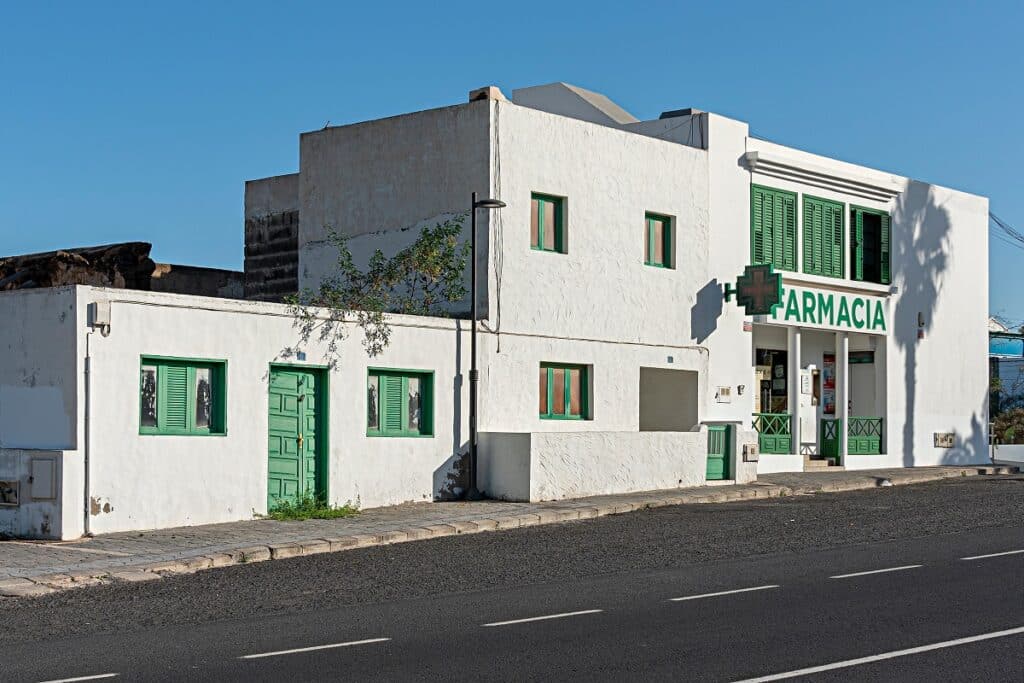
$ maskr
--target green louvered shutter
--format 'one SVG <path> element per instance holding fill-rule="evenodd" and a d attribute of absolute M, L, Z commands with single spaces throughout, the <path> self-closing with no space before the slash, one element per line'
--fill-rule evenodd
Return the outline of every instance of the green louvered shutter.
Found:
<path fill-rule="evenodd" d="M 163 404 L 164 408 L 164 419 L 161 425 L 162 429 L 175 430 L 188 430 L 188 406 L 189 400 L 188 383 L 188 368 L 180 365 L 168 365 L 163 368 L 165 393 Z"/>
<path fill-rule="evenodd" d="M 751 210 L 752 250 L 751 258 L 753 264 L 768 263 L 771 259 L 766 256 L 766 246 L 764 229 L 765 193 L 757 187 L 752 188 Z"/>
<path fill-rule="evenodd" d="M 853 279 L 858 280 L 864 279 L 863 218 L 863 213 L 859 210 L 854 209 L 851 213 L 851 267 Z"/>
<path fill-rule="evenodd" d="M 381 383 L 382 405 L 382 431 L 395 433 L 403 431 L 402 409 L 403 405 L 402 377 L 391 375 L 382 375 L 380 379 Z"/>
<path fill-rule="evenodd" d="M 821 204 L 815 200 L 805 197 L 803 211 L 803 272 L 811 274 L 822 274 L 823 217 Z"/>
<path fill-rule="evenodd" d="M 843 235 L 844 217 L 844 207 L 840 204 L 833 204 L 829 222 L 831 226 L 831 233 L 829 241 L 829 257 L 828 261 L 831 266 L 831 276 L 840 278 L 844 277 L 843 251 L 844 243 Z"/>
<path fill-rule="evenodd" d="M 796 271 L 797 220 L 796 201 L 795 196 L 787 195 L 777 195 L 776 200 L 781 203 L 783 218 L 781 228 L 782 256 L 779 267 L 785 270 Z"/>
<path fill-rule="evenodd" d="M 882 285 L 891 283 L 891 217 L 887 214 L 882 214 L 880 224 L 880 277 Z"/>

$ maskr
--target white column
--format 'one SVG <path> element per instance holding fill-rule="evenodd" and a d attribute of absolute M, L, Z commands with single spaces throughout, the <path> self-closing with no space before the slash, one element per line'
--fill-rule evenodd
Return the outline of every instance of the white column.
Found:
<path fill-rule="evenodd" d="M 839 464 L 846 466 L 848 448 L 849 410 L 849 373 L 848 369 L 849 337 L 847 332 L 836 332 L 836 416 L 840 421 L 840 432 Z"/>
<path fill-rule="evenodd" d="M 787 331 L 788 343 L 788 406 L 791 417 L 791 436 L 793 444 L 793 454 L 799 454 L 801 442 L 800 427 L 800 379 L 801 357 L 801 329 L 796 327 L 788 327 Z"/>

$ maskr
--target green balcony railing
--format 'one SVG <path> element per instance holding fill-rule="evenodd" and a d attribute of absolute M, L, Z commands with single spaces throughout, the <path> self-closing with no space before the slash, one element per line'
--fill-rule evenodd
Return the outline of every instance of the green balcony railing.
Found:
<path fill-rule="evenodd" d="M 881 448 L 883 432 L 883 417 L 850 417 L 848 429 L 848 455 L 874 455 L 881 454 Z"/>
<path fill-rule="evenodd" d="M 760 452 L 768 454 L 788 454 L 793 453 L 791 418 L 790 413 L 753 413 L 753 427 L 758 433 L 759 448 Z"/>
<path fill-rule="evenodd" d="M 881 450 L 884 422 L 883 418 L 877 417 L 858 417 L 849 417 L 846 433 L 848 455 L 874 455 L 881 454 Z M 821 419 L 821 454 L 825 457 L 833 457 L 839 461 L 842 448 L 841 439 L 843 435 L 842 420 L 838 419 Z"/>

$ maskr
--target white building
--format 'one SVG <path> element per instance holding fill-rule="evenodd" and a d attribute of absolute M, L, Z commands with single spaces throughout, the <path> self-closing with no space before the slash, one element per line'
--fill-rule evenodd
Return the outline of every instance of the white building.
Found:
<path fill-rule="evenodd" d="M 494 88 L 474 92 L 469 103 L 302 134 L 299 173 L 246 183 L 246 288 L 252 298 L 271 298 L 331 274 L 330 227 L 347 236 L 356 255 L 401 248 L 423 227 L 467 210 L 472 191 L 507 202 L 501 211 L 481 212 L 480 488 L 496 497 L 535 500 L 753 479 L 760 472 L 984 462 L 987 442 L 987 199 L 753 139 L 746 123 L 695 110 L 668 111 L 655 121 L 639 121 L 603 96 L 561 83 L 515 91 L 510 103 Z M 368 507 L 459 495 L 459 463 L 467 442 L 469 328 L 467 320 L 396 316 L 392 342 L 381 356 L 367 358 L 356 330 L 343 344 L 334 370 L 321 341 L 302 345 L 286 305 L 78 286 L 1 293 L 0 472 L 8 505 L 0 505 L 0 534 L 71 538 L 82 534 L 245 519 L 267 510 L 268 502 L 307 491 Z M 783 299 L 772 315 L 751 317 L 722 294 L 750 264 L 769 262 L 782 274 Z"/>

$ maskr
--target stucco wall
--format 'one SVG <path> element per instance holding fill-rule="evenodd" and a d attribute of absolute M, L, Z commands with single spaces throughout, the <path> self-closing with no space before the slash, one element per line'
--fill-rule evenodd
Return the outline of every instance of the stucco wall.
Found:
<path fill-rule="evenodd" d="M 60 539 L 62 530 L 62 466 L 65 455 L 59 451 L 8 449 L 0 448 L 0 480 L 18 482 L 19 506 L 0 505 L 0 538 L 7 536 L 23 538 Z"/>
<path fill-rule="evenodd" d="M 530 501 L 538 501 L 701 485 L 705 483 L 707 456 L 707 432 L 589 432 L 534 432 L 529 435 L 492 433 L 484 437 L 488 447 L 481 466 L 481 481 L 490 495 L 511 500 L 523 500 L 522 493 L 528 489 Z M 524 452 L 524 439 L 528 436 L 528 447 Z"/>
<path fill-rule="evenodd" d="M 76 312 L 73 288 L 64 288 L 0 292 L 0 351 L 4 359 L 0 363 L 0 447 L 32 449 L 74 449 L 76 445 L 76 398 L 75 387 L 78 377 L 76 341 L 73 331 L 76 327 Z"/>
<path fill-rule="evenodd" d="M 328 363 L 324 342 L 302 344 L 285 305 L 251 302 L 234 302 L 140 292 L 79 288 L 79 306 L 98 300 L 110 300 L 113 324 L 109 337 L 92 337 L 91 499 L 98 511 L 90 517 L 93 533 L 246 519 L 267 510 L 268 372 L 272 362 L 295 361 L 285 350 L 291 347 L 305 351 L 308 366 Z M 432 499 L 452 486 L 453 456 L 465 445 L 468 421 L 459 383 L 469 349 L 457 321 L 398 318 L 392 328 L 392 342 L 382 355 L 369 359 L 361 345 L 361 332 L 355 327 L 339 347 L 337 368 L 329 372 L 329 498 L 334 503 L 352 502 L 369 507 Z M 227 435 L 203 437 L 139 435 L 138 386 L 141 354 L 227 360 Z M 372 438 L 366 436 L 366 380 L 368 366 L 434 370 L 434 436 L 429 438 Z"/>
<path fill-rule="evenodd" d="M 492 102 L 480 101 L 306 133 L 300 137 L 300 172 L 299 287 L 315 287 L 323 276 L 333 274 L 336 250 L 327 240 L 329 227 L 352 240 L 353 255 L 364 257 L 378 247 L 390 254 L 415 239 L 421 227 L 468 211 L 473 190 L 482 197 L 488 193 L 490 168 L 489 129 Z M 480 268 L 485 268 L 487 248 L 486 211 L 479 214 Z M 481 276 L 482 305 L 486 305 L 486 279 Z"/>

